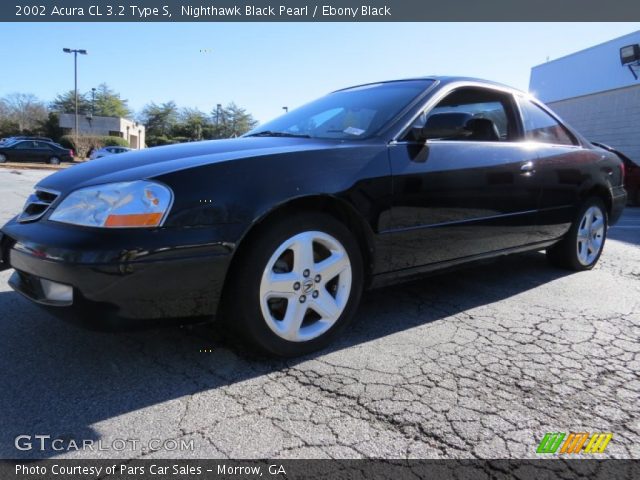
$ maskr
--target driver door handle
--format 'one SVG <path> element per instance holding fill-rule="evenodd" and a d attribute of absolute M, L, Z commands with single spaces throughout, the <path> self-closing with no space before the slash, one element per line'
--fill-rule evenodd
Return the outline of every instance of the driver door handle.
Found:
<path fill-rule="evenodd" d="M 521 165 L 520 170 L 521 172 L 526 173 L 532 173 L 534 170 L 534 164 L 532 161 L 528 161 Z"/>

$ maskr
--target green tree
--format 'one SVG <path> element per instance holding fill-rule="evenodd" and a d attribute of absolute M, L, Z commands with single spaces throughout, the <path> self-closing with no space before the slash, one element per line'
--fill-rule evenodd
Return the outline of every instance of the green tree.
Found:
<path fill-rule="evenodd" d="M 171 101 L 158 105 L 153 102 L 145 106 L 142 111 L 140 117 L 141 122 L 145 125 L 147 144 L 151 146 L 168 143 L 172 143 L 170 139 L 178 123 L 179 117 L 179 112 L 175 102 Z"/>
<path fill-rule="evenodd" d="M 128 100 L 120 98 L 120 94 L 115 92 L 104 83 L 102 83 L 96 88 L 95 97 L 95 103 L 88 93 L 85 98 L 91 98 L 89 105 L 89 109 L 82 112 L 85 113 L 91 112 L 91 105 L 93 102 L 93 115 L 97 116 L 114 117 L 118 117 L 125 118 L 130 117 L 132 113 L 128 106 Z"/>
<path fill-rule="evenodd" d="M 212 113 L 213 122 L 216 122 L 214 128 L 214 134 L 215 138 L 233 138 L 244 134 L 256 126 L 258 122 L 245 109 L 237 106 L 233 101 L 221 110 L 218 118 L 218 113 L 215 109 Z"/>
<path fill-rule="evenodd" d="M 52 139 L 56 142 L 63 134 L 63 130 L 59 124 L 59 117 L 57 113 L 53 112 L 49 112 L 47 117 L 45 120 L 41 121 L 38 127 L 38 134 Z"/>
<path fill-rule="evenodd" d="M 174 136 L 186 137 L 192 140 L 201 140 L 211 134 L 211 131 L 209 119 L 205 113 L 196 108 L 183 108 L 180 112 L 178 120 L 173 132 Z"/>
<path fill-rule="evenodd" d="M 57 95 L 50 105 L 50 109 L 58 113 L 67 113 L 71 114 L 75 113 L 75 94 L 74 90 L 70 90 L 61 94 Z M 78 114 L 81 115 L 85 114 L 91 111 L 91 102 L 88 100 L 86 95 L 78 91 Z"/>

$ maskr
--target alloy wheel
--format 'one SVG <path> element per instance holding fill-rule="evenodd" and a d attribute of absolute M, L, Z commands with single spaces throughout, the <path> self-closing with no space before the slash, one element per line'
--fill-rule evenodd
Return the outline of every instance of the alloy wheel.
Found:
<path fill-rule="evenodd" d="M 260 287 L 260 306 L 264 319 L 271 330 L 280 337 L 288 341 L 303 342 L 317 338 L 329 330 L 338 320 L 344 311 L 351 293 L 352 275 L 352 268 L 348 253 L 342 244 L 334 237 L 326 233 L 318 231 L 308 231 L 297 234 L 283 242 L 271 256 L 263 272 Z"/>
<path fill-rule="evenodd" d="M 590 265 L 598 256 L 603 245 L 605 232 L 605 217 L 602 211 L 599 207 L 594 205 L 586 210 L 578 226 L 577 239 L 577 256 L 580 263 L 586 266 Z"/>

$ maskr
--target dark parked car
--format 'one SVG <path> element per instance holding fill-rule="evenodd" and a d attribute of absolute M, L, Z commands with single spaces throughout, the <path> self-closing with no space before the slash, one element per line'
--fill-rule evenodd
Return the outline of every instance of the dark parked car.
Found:
<path fill-rule="evenodd" d="M 625 188 L 627 192 L 629 205 L 640 205 L 640 165 L 627 156 L 610 146 L 600 143 L 593 142 L 595 145 L 615 153 L 622 159 L 625 171 L 624 180 Z"/>
<path fill-rule="evenodd" d="M 640 165 L 632 160 L 628 157 L 622 155 L 625 167 L 625 186 L 628 193 L 629 201 L 629 205 L 640 206 Z"/>
<path fill-rule="evenodd" d="M 18 140 L 38 140 L 50 142 L 54 141 L 50 138 L 46 137 L 28 136 L 12 136 L 14 137 L 9 137 L 0 139 L 0 143 L 7 143 L 12 142 Z"/>
<path fill-rule="evenodd" d="M 72 161 L 73 157 L 71 151 L 55 143 L 43 140 L 23 139 L 15 139 L 12 141 L 8 141 L 0 144 L 0 163 L 11 162 L 45 162 L 51 164 L 59 164 L 63 161 Z"/>
<path fill-rule="evenodd" d="M 545 249 L 551 263 L 574 270 L 591 270 L 601 254 L 609 226 L 619 220 L 625 201 L 622 161 L 614 152 L 592 145 L 539 102 L 518 91 L 490 82 L 463 78 L 435 77 L 368 84 L 337 91 L 291 112 L 236 139 L 191 143 L 124 153 L 106 161 L 85 163 L 42 180 L 26 203 L 24 211 L 2 228 L 4 266 L 15 269 L 10 281 L 12 287 L 34 301 L 59 313 L 70 313 L 94 326 L 99 321 L 132 324 L 141 319 L 219 317 L 230 327 L 262 349 L 277 355 L 297 355 L 322 347 L 339 334 L 356 310 L 362 290 L 459 264 L 519 252 Z"/>

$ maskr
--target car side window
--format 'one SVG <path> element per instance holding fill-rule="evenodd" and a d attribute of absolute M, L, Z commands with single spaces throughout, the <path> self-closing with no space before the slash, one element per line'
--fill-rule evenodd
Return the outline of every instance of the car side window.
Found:
<path fill-rule="evenodd" d="M 37 142 L 29 141 L 24 141 L 19 143 L 13 148 L 18 149 L 31 149 L 35 148 L 35 143 Z"/>
<path fill-rule="evenodd" d="M 449 94 L 429 111 L 423 113 L 414 123 L 412 130 L 414 133 L 416 128 L 421 128 L 423 138 L 434 140 L 461 141 L 490 141 L 494 142 L 509 141 L 514 141 L 518 135 L 515 119 L 515 110 L 512 95 L 491 89 L 467 87 L 456 90 Z"/>
<path fill-rule="evenodd" d="M 520 99 L 520 105 L 523 122 L 525 140 L 543 143 L 563 145 L 576 145 L 576 143 L 567 130 L 553 117 L 539 106 L 527 99 Z"/>
<path fill-rule="evenodd" d="M 44 142 L 34 142 L 35 146 L 35 148 L 45 150 L 51 150 L 51 146 L 48 144 Z"/>

